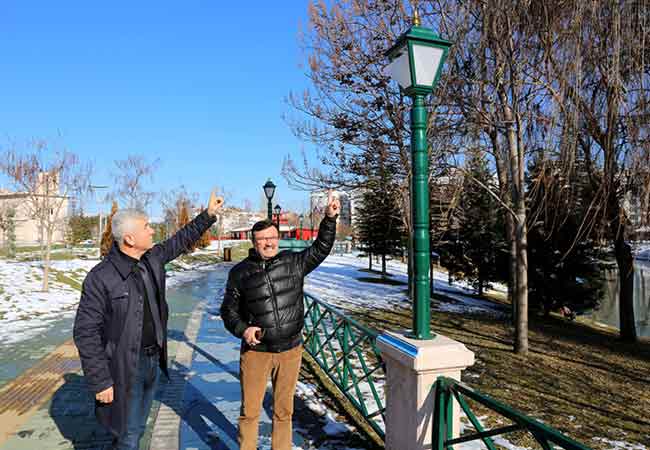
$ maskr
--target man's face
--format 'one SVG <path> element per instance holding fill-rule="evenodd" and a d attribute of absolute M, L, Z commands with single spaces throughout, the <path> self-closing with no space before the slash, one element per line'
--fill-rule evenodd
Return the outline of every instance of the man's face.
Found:
<path fill-rule="evenodd" d="M 278 252 L 278 230 L 273 226 L 253 233 L 253 245 L 258 254 L 265 260 L 274 257 Z"/>
<path fill-rule="evenodd" d="M 153 247 L 153 236 L 155 232 L 148 222 L 148 219 L 140 218 L 133 219 L 132 230 L 124 235 L 125 242 L 130 245 L 133 249 L 144 253 L 145 252 Z"/>

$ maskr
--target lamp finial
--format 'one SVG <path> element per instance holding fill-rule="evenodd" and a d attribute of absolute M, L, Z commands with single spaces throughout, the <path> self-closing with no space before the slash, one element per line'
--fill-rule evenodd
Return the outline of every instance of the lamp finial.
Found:
<path fill-rule="evenodd" d="M 417 2 L 414 2 L 413 7 L 413 25 L 416 26 L 420 26 L 421 24 L 417 6 Z"/>

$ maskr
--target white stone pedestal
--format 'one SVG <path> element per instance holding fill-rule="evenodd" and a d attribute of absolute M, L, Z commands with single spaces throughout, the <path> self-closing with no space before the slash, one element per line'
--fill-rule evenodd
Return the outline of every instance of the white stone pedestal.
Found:
<path fill-rule="evenodd" d="M 432 387 L 439 376 L 444 376 L 460 380 L 461 371 L 474 364 L 474 354 L 461 343 L 440 335 L 431 340 L 422 341 L 408 338 L 405 332 L 384 332 L 376 340 L 386 366 L 386 446 L 386 450 L 416 450 L 431 449 L 431 438 L 433 419 L 434 395 Z M 458 404 L 454 404 L 454 437 L 457 437 L 460 429 Z"/>

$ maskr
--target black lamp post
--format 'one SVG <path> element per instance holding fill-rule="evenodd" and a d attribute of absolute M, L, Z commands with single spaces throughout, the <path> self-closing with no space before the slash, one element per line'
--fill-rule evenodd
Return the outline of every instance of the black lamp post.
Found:
<path fill-rule="evenodd" d="M 267 216 L 269 220 L 272 220 L 272 200 L 276 187 L 272 181 L 269 178 L 263 186 L 264 193 L 267 199 Z"/>
<path fill-rule="evenodd" d="M 278 232 L 280 229 L 280 217 L 281 209 L 280 205 L 276 204 L 274 210 L 277 216 L 277 222 Z"/>
<path fill-rule="evenodd" d="M 303 223 L 304 215 L 300 213 L 299 218 L 300 238 L 300 240 L 304 240 L 303 237 L 303 232 L 304 234 L 303 227 Z"/>

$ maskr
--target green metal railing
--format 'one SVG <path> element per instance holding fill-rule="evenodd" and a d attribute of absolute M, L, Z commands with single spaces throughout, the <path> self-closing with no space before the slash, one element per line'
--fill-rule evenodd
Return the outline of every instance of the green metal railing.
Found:
<path fill-rule="evenodd" d="M 383 439 L 385 435 L 384 427 L 385 409 L 383 388 L 385 377 L 385 367 L 375 343 L 378 333 L 358 323 L 326 303 L 309 294 L 305 294 L 305 321 L 304 336 L 305 348 L 331 380 L 366 420 L 372 429 Z"/>
<path fill-rule="evenodd" d="M 287 239 L 281 239 L 278 246 L 279 250 L 290 250 L 296 252 L 302 251 L 310 246 L 312 242 L 307 240 Z"/>
<path fill-rule="evenodd" d="M 497 450 L 491 437 L 519 431 L 528 432 L 545 450 L 549 450 L 558 447 L 569 450 L 590 450 L 590 448 L 565 436 L 558 431 L 522 414 L 515 410 L 491 398 L 476 391 L 459 381 L 445 377 L 439 377 L 433 387 L 435 391 L 434 418 L 432 430 L 432 449 L 437 450 L 449 449 L 452 445 L 467 442 L 481 440 L 489 450 Z M 470 407 L 466 399 L 470 399 L 507 418 L 514 422 L 510 425 L 485 430 Z M 457 438 L 452 439 L 453 409 L 453 402 L 454 398 L 460 406 L 475 429 L 475 433 L 463 435 Z"/>
<path fill-rule="evenodd" d="M 375 342 L 379 333 L 360 324 L 328 304 L 310 294 L 304 294 L 305 310 L 304 345 L 306 350 L 329 378 L 362 416 L 381 439 L 385 439 L 385 399 L 384 394 L 385 366 Z M 546 450 L 558 447 L 568 450 L 590 450 L 590 448 L 565 436 L 558 431 L 539 422 L 483 394 L 456 380 L 440 376 L 434 385 L 434 404 L 432 434 L 432 450 L 452 449 L 452 445 L 481 440 L 489 450 L 497 450 L 492 437 L 515 432 L 526 432 Z M 512 421 L 511 425 L 485 430 L 467 401 L 480 404 L 495 413 Z M 475 430 L 453 439 L 453 412 L 454 400 L 458 404 Z"/>

